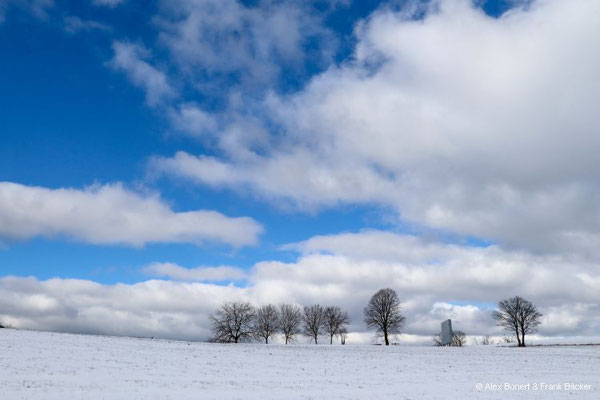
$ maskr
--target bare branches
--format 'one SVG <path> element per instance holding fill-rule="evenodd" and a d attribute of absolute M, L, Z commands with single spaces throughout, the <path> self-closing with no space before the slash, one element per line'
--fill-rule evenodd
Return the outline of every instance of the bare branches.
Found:
<path fill-rule="evenodd" d="M 525 336 L 529 333 L 535 332 L 540 324 L 542 315 L 531 302 L 518 296 L 503 300 L 498 303 L 498 310 L 493 312 L 492 317 L 496 321 L 498 325 L 503 326 L 506 330 L 515 334 L 519 347 L 525 347 Z"/>
<path fill-rule="evenodd" d="M 280 320 L 280 328 L 284 338 L 286 344 L 291 341 L 293 341 L 295 336 L 301 332 L 302 317 L 302 313 L 301 309 L 297 306 L 289 304 L 283 304 L 279 306 Z"/>
<path fill-rule="evenodd" d="M 450 345 L 454 347 L 461 347 L 465 345 L 467 341 L 467 338 L 465 333 L 461 331 L 454 331 L 453 333 L 452 340 Z"/>
<path fill-rule="evenodd" d="M 280 325 L 280 317 L 278 309 L 274 305 L 270 304 L 257 308 L 254 324 L 254 335 L 265 340 L 265 344 L 269 344 L 269 338 L 279 331 Z"/>
<path fill-rule="evenodd" d="M 309 306 L 305 306 L 303 315 L 304 331 L 305 334 L 313 339 L 315 344 L 318 344 L 318 337 L 321 333 L 323 329 L 324 325 L 325 315 L 323 307 L 318 304 Z"/>
<path fill-rule="evenodd" d="M 344 331 L 346 326 L 350 324 L 350 319 L 347 313 L 336 306 L 327 306 L 324 311 L 324 326 L 325 332 L 329 335 L 330 339 L 330 344 L 334 343 L 333 342 L 333 337 L 337 335 L 341 334 L 342 328 Z"/>
<path fill-rule="evenodd" d="M 343 343 L 347 335 L 347 327 L 350 322 L 348 314 L 336 306 L 324 308 L 318 304 L 305 307 L 303 311 L 299 306 L 288 304 L 283 304 L 278 307 L 270 304 L 255 308 L 250 303 L 244 302 L 225 302 L 216 312 L 210 316 L 211 327 L 213 335 L 212 341 L 226 343 L 236 343 L 254 338 L 263 341 L 267 345 L 276 334 L 281 332 L 286 344 L 294 340 L 295 336 L 302 332 L 311 338 L 317 345 L 320 334 L 326 333 L 330 335 L 330 343 L 333 343 L 333 336 L 340 335 Z"/>
<path fill-rule="evenodd" d="M 368 328 L 374 329 L 384 337 L 385 345 L 389 345 L 389 335 L 399 333 L 405 319 L 401 312 L 401 303 L 396 293 L 393 289 L 388 288 L 380 290 L 372 296 L 364 310 L 364 320 Z"/>
<path fill-rule="evenodd" d="M 227 343 L 237 343 L 241 341 L 248 340 L 252 337 L 253 331 L 253 323 L 255 316 L 255 309 L 249 302 L 227 302 L 222 305 L 214 314 L 210 316 L 211 328 L 213 335 L 213 341 Z"/>
<path fill-rule="evenodd" d="M 342 327 L 339 332 L 340 340 L 341 345 L 345 345 L 348 336 L 348 332 L 346 327 Z"/>
<path fill-rule="evenodd" d="M 463 347 L 467 342 L 467 337 L 465 333 L 461 331 L 453 331 L 452 338 L 449 346 L 454 347 Z M 442 346 L 446 345 L 443 342 L 440 334 L 439 334 L 432 337 L 435 346 Z"/>

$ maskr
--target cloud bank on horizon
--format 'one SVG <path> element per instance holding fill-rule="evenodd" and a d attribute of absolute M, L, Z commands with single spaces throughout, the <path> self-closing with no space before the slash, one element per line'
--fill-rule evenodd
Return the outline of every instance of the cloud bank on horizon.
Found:
<path fill-rule="evenodd" d="M 430 242 L 418 237 L 379 231 L 366 231 L 358 233 L 316 237 L 290 246 L 300 253 L 296 262 L 267 261 L 258 263 L 248 272 L 228 266 L 187 268 L 171 264 L 152 264 L 145 268 L 145 273 L 159 277 L 169 276 L 171 280 L 150 280 L 133 284 L 103 285 L 89 280 L 57 279 L 42 281 L 34 278 L 8 277 L 0 278 L 0 302 L 6 323 L 24 328 L 192 339 L 209 339 L 209 315 L 224 301 L 250 301 L 256 304 L 291 302 L 302 306 L 314 303 L 337 304 L 350 311 L 351 321 L 352 342 L 368 342 L 372 337 L 362 325 L 362 309 L 374 291 L 382 287 L 394 287 L 403 297 L 403 311 L 407 316 L 405 341 L 429 343 L 431 335 L 438 332 L 441 319 L 452 318 L 453 324 L 473 335 L 503 335 L 502 330 L 491 323 L 490 303 L 510 293 L 525 293 L 536 300 L 544 312 L 541 336 L 596 336 L 600 325 L 598 295 L 600 288 L 596 265 L 592 263 L 576 265 L 558 258 L 504 250 L 496 246 L 480 248 Z M 247 279 L 245 286 L 221 285 L 212 282 Z"/>
<path fill-rule="evenodd" d="M 70 35 L 101 34 L 108 57 L 102 64 L 109 73 L 122 77 L 144 95 L 142 106 L 166 127 L 165 141 L 175 141 L 178 149 L 148 153 L 140 181 L 54 188 L 11 182 L 0 182 L 0 239 L 7 244 L 41 237 L 100 245 L 127 245 L 151 252 L 153 243 L 190 243 L 207 253 L 206 243 L 216 242 L 237 249 L 250 246 L 257 255 L 245 266 L 158 260 L 138 267 L 146 277 L 160 278 L 130 283 L 105 284 L 83 279 L 6 276 L 0 279 L 0 321 L 26 328 L 183 338 L 207 338 L 209 313 L 223 300 L 338 304 L 351 312 L 354 340 L 370 340 L 361 323 L 361 309 L 375 289 L 390 286 L 399 291 L 407 315 L 406 340 L 418 341 L 437 332 L 441 320 L 452 317 L 469 335 L 501 334 L 490 319 L 491 306 L 501 298 L 517 294 L 532 299 L 544 313 L 541 336 L 600 336 L 600 275 L 596 250 L 600 242 L 600 176 L 597 171 L 600 121 L 596 106 L 600 85 L 600 3 L 593 0 L 515 2 L 499 16 L 488 15 L 478 2 L 455 0 L 385 2 L 356 19 L 348 36 L 330 21 L 353 7 L 346 1 L 260 1 L 255 4 L 234 0 L 159 0 L 149 26 L 153 35 L 125 35 L 106 20 L 79 19 L 108 29 L 71 29 Z M 315 226 L 302 241 L 288 242 L 268 236 L 270 226 L 251 205 L 230 216 L 224 203 L 257 202 L 284 221 L 291 215 L 314 214 Z M 362 207 L 391 219 L 389 229 L 374 229 L 366 223 L 359 231 L 331 233 L 318 227 L 322 214 L 347 207 Z M 17 9 L 26 10 L 36 22 L 49 24 L 59 5 L 49 2 L 8 1 L 0 4 L 5 25 Z M 196 201 L 188 192 L 210 193 L 216 200 L 207 206 L 180 208 L 158 193 L 171 191 L 169 185 L 186 186 L 185 204 Z M 132 1 L 93 1 L 112 14 L 132 7 Z M 485 247 L 471 244 L 470 239 L 493 244 Z"/>

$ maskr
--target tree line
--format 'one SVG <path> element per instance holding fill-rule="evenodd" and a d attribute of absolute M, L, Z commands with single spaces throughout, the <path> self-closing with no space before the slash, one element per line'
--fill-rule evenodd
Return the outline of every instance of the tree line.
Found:
<path fill-rule="evenodd" d="M 259 340 L 267 344 L 272 337 L 281 333 L 286 345 L 295 340 L 298 335 L 308 336 L 314 344 L 318 344 L 319 337 L 326 334 L 331 345 L 335 336 L 339 337 L 341 344 L 345 344 L 350 322 L 349 314 L 338 306 L 324 306 L 317 304 L 302 307 L 292 304 L 282 304 L 278 306 L 271 304 L 255 307 L 250 302 L 225 302 L 210 317 L 212 341 L 224 343 L 235 343 Z M 398 295 L 393 289 L 387 288 L 378 291 L 372 296 L 363 311 L 365 325 L 382 337 L 385 345 L 389 345 L 391 335 L 400 334 L 405 321 Z M 497 324 L 514 333 L 518 341 L 518 347 L 525 347 L 525 335 L 535 331 L 539 325 L 542 315 L 531 302 L 520 297 L 517 296 L 498 302 L 498 309 L 491 314 Z M 459 330 L 453 334 L 452 346 L 463 346 L 466 342 L 466 335 Z M 436 336 L 433 343 L 440 345 L 442 341 Z"/>
<path fill-rule="evenodd" d="M 282 304 L 278 306 L 271 304 L 255 307 L 250 302 L 225 302 L 210 317 L 212 335 L 212 341 L 226 343 L 235 343 L 260 340 L 267 344 L 274 335 L 281 334 L 286 344 L 295 340 L 298 335 L 302 334 L 310 338 L 317 345 L 320 336 L 327 335 L 332 345 L 334 337 L 339 337 L 341 344 L 345 344 L 350 322 L 349 314 L 338 306 L 323 306 L 319 304 L 301 307 L 291 304 Z M 383 336 L 385 344 L 389 345 L 389 336 L 399 333 L 405 319 L 401 312 L 401 303 L 395 291 L 389 288 L 380 290 L 373 295 L 364 309 L 364 320 L 367 326 Z"/>
<path fill-rule="evenodd" d="M 268 304 L 257 308 L 248 302 L 225 302 L 210 318 L 214 342 L 235 343 L 245 341 L 260 340 L 268 344 L 270 339 L 276 334 L 282 334 L 286 345 L 295 339 L 297 335 L 303 334 L 311 338 L 317 345 L 319 336 L 327 334 L 331 345 L 335 336 L 339 336 L 343 345 L 344 344 L 350 319 L 347 313 L 337 306 L 328 306 L 324 307 L 319 304 L 302 307 L 290 304 L 282 304 L 278 306 Z"/>

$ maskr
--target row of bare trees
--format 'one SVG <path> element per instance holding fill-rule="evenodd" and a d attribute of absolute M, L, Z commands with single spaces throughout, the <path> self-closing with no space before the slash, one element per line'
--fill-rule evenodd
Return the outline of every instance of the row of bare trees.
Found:
<path fill-rule="evenodd" d="M 259 339 L 268 344 L 270 338 L 277 334 L 281 334 L 286 344 L 292 341 L 300 334 L 307 335 L 316 345 L 320 336 L 327 335 L 331 345 L 336 335 L 344 345 L 348 333 L 347 328 L 350 323 L 349 314 L 337 306 L 323 306 L 316 304 L 302 308 L 291 304 L 284 304 L 277 306 L 270 304 L 256 308 L 248 302 L 226 302 L 210 317 L 213 340 L 219 342 L 235 343 Z M 389 345 L 391 336 L 400 333 L 406 318 L 401 311 L 401 303 L 394 289 L 386 288 L 378 291 L 372 296 L 363 311 L 365 326 L 376 331 L 384 340 L 385 345 Z M 542 315 L 533 303 L 518 296 L 498 302 L 498 309 L 491 314 L 497 324 L 514 333 L 517 339 L 519 347 L 525 347 L 525 335 L 535 331 L 541 322 Z M 458 330 L 451 339 L 454 346 L 463 346 L 466 342 L 466 335 Z M 436 337 L 433 342 L 441 343 Z"/>
<path fill-rule="evenodd" d="M 210 316 L 211 328 L 213 335 L 212 340 L 217 342 L 234 343 L 259 339 L 268 344 L 270 338 L 279 333 L 282 335 L 286 344 L 294 340 L 297 335 L 305 334 L 317 345 L 320 336 L 327 335 L 331 345 L 335 336 L 340 338 L 341 344 L 345 344 L 348 333 L 347 327 L 350 323 L 349 314 L 337 306 L 325 306 L 317 304 L 301 308 L 291 304 L 284 304 L 277 306 L 270 304 L 255 308 L 250 302 L 225 302 L 215 313 Z M 385 344 L 389 345 L 391 335 L 399 334 L 405 320 L 401 310 L 401 303 L 394 289 L 385 288 L 380 290 L 373 295 L 364 309 L 364 321 L 369 329 L 373 329 L 383 337 Z"/>
<path fill-rule="evenodd" d="M 327 334 L 331 345 L 335 336 L 339 336 L 344 345 L 350 320 L 347 313 L 337 306 L 328 306 L 324 307 L 318 304 L 306 306 L 302 309 L 296 305 L 284 304 L 277 306 L 270 304 L 256 308 L 248 302 L 225 302 L 210 318 L 213 341 L 217 342 L 232 343 L 244 342 L 258 339 L 268 344 L 270 339 L 277 334 L 282 334 L 286 345 L 301 333 L 309 337 L 317 344 L 319 336 Z"/>

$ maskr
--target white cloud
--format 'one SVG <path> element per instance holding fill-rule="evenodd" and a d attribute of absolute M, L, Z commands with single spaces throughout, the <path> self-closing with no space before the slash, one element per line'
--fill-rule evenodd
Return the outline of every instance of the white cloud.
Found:
<path fill-rule="evenodd" d="M 176 90 L 171 86 L 165 73 L 146 61 L 149 57 L 149 51 L 140 45 L 124 42 L 113 42 L 114 58 L 109 63 L 112 68 L 122 71 L 126 74 L 133 84 L 145 90 L 147 104 L 154 106 L 159 104 L 165 100 L 172 98 L 176 95 Z"/>
<path fill-rule="evenodd" d="M 8 182 L 0 182 L 0 237 L 12 240 L 24 240 L 39 236 L 53 237 L 58 236 L 66 236 L 77 240 L 95 244 L 115 244 L 120 243 L 135 246 L 141 246 L 147 243 L 166 242 L 184 242 L 198 244 L 209 242 L 216 242 L 239 246 L 255 244 L 263 227 L 252 219 L 246 217 L 232 218 L 214 211 L 202 210 L 175 212 L 156 194 L 143 194 L 126 189 L 120 184 L 97 185 L 81 189 L 52 189 L 22 185 Z"/>
<path fill-rule="evenodd" d="M 170 111 L 170 118 L 175 129 L 191 136 L 200 138 L 212 134 L 218 129 L 218 122 L 216 117 L 192 103 L 182 103 L 177 108 Z"/>
<path fill-rule="evenodd" d="M 229 266 L 205 267 L 186 268 L 172 263 L 152 263 L 143 269 L 144 272 L 150 275 L 158 277 L 167 277 L 174 280 L 187 281 L 210 281 L 219 282 L 244 280 L 246 277 L 246 272 L 240 268 Z"/>
<path fill-rule="evenodd" d="M 92 20 L 83 20 L 76 16 L 65 16 L 63 19 L 64 27 L 65 31 L 69 33 L 75 33 L 83 31 L 110 31 L 111 29 L 109 26 L 100 22 Z"/>
<path fill-rule="evenodd" d="M 281 1 L 262 0 L 251 6 L 238 0 L 170 0 L 161 2 L 161 13 L 157 19 L 160 30 L 160 42 L 170 50 L 173 59 L 185 74 L 206 91 L 220 78 L 228 79 L 233 77 L 259 91 L 264 84 L 268 86 L 276 82 L 282 69 L 301 70 L 309 57 L 317 58 L 314 62 L 329 63 L 337 39 L 322 25 L 322 17 L 315 13 L 310 2 L 298 1 Z M 309 43 L 320 50 L 308 55 L 305 46 Z M 222 92 L 224 85 L 218 84 L 212 89 Z M 210 76 L 209 82 L 203 82 Z"/>
<path fill-rule="evenodd" d="M 209 336 L 208 316 L 222 302 L 228 300 L 249 300 L 256 304 L 290 302 L 305 305 L 317 302 L 340 305 L 351 314 L 353 339 L 369 341 L 371 337 L 362 323 L 362 310 L 371 295 L 381 287 L 392 287 L 399 293 L 407 319 L 404 341 L 430 341 L 431 335 L 438 333 L 441 320 L 452 318 L 454 327 L 472 335 L 502 335 L 503 331 L 490 318 L 491 308 L 500 299 L 519 294 L 533 301 L 544 314 L 544 322 L 540 328 L 541 336 L 598 336 L 599 327 L 600 277 L 596 264 L 575 263 L 563 258 L 542 256 L 521 252 L 505 251 L 495 247 L 482 248 L 444 244 L 387 232 L 368 231 L 359 233 L 314 237 L 295 247 L 303 251 L 295 262 L 266 261 L 257 264 L 247 273 L 247 286 L 243 288 L 208 284 L 164 281 L 150 281 L 133 284 L 102 285 L 88 281 L 53 279 L 45 282 L 30 278 L 5 277 L 0 280 L 0 321 L 19 327 L 28 328 L 202 339 Z M 176 265 L 158 264 L 155 271 L 181 279 L 211 278 L 228 275 L 234 271 L 221 268 L 184 269 Z M 377 243 L 380 238 L 385 242 L 372 248 L 369 243 Z M 410 251 L 397 251 L 397 246 Z"/>
<path fill-rule="evenodd" d="M 183 151 L 168 159 L 155 159 L 152 167 L 211 186 L 250 189 L 268 199 L 291 201 L 306 209 L 337 206 L 342 203 L 378 204 L 396 209 L 403 219 L 422 226 L 491 239 L 503 244 L 541 251 L 569 251 L 592 257 L 600 241 L 600 178 L 596 169 L 600 122 L 595 106 L 600 86 L 600 57 L 595 49 L 600 46 L 600 27 L 595 17 L 600 11 L 600 4 L 593 0 L 539 0 L 523 8 L 516 7 L 498 19 L 488 17 L 468 1 L 437 1 L 422 21 L 413 21 L 403 12 L 396 13 L 385 7 L 358 26 L 354 59 L 315 77 L 301 92 L 291 95 L 269 95 L 264 102 L 243 107 L 262 110 L 264 129 L 272 134 L 260 136 L 260 142 L 244 141 L 224 127 L 214 134 L 221 156 L 196 156 Z M 232 120 L 240 116 L 234 106 Z"/>

